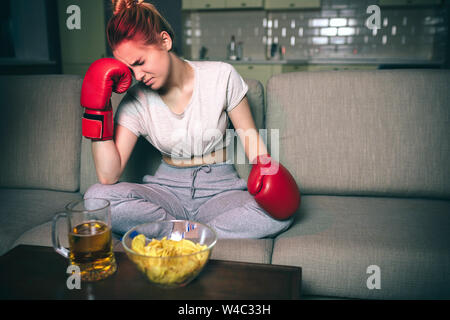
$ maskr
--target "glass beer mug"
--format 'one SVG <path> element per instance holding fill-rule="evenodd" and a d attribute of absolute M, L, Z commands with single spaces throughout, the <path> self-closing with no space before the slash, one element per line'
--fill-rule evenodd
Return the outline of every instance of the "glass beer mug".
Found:
<path fill-rule="evenodd" d="M 53 218 L 52 231 L 52 241 L 55 251 L 64 257 L 69 259 L 71 264 L 80 267 L 81 280 L 86 281 L 95 281 L 103 279 L 113 274 L 117 268 L 115 257 L 112 248 L 112 238 L 111 225 L 110 202 L 104 199 L 99 199 L 92 198 L 72 202 L 66 205 L 65 212 L 59 213 Z M 69 246 L 69 250 L 60 245 L 57 228 L 57 223 L 59 219 L 64 217 L 67 221 Z"/>

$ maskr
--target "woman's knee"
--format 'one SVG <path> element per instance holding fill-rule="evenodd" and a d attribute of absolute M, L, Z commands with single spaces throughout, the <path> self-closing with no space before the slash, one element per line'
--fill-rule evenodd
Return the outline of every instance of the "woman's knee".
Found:
<path fill-rule="evenodd" d="M 218 215 L 213 219 L 207 222 L 211 224 L 216 230 L 220 237 L 229 238 L 264 238 L 273 237 L 289 228 L 293 222 L 293 218 L 285 220 L 277 220 L 272 217 L 263 209 L 257 204 L 250 200 L 247 204 L 241 207 L 226 211 Z"/>
<path fill-rule="evenodd" d="M 294 219 L 292 218 L 282 220 L 276 219 L 270 215 L 270 214 L 257 204 L 251 204 L 248 208 L 249 211 L 254 213 L 254 216 L 259 216 L 255 221 L 258 225 L 259 232 L 261 232 L 265 235 L 262 237 L 273 237 L 282 232 L 286 231 L 292 224 Z"/>
<path fill-rule="evenodd" d="M 126 182 L 120 182 L 112 185 L 98 183 L 91 186 L 87 189 L 84 195 L 84 199 L 95 198 L 112 199 L 117 198 L 126 197 L 131 187 L 131 184 Z"/>
<path fill-rule="evenodd" d="M 106 185 L 98 183 L 97 184 L 91 185 L 86 191 L 84 195 L 85 200 L 86 199 L 93 198 L 107 198 L 111 190 L 111 185 Z"/>
<path fill-rule="evenodd" d="M 291 226 L 293 222 L 293 218 L 285 219 L 287 220 L 278 220 L 271 217 L 271 223 L 272 225 L 271 230 L 274 232 L 268 236 L 274 236 L 285 231 Z"/>

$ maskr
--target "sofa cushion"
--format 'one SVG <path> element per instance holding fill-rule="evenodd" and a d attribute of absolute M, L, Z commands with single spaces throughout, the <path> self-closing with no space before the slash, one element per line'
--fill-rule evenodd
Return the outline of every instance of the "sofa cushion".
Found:
<path fill-rule="evenodd" d="M 272 253 L 273 241 L 272 239 L 219 239 L 212 253 L 211 259 L 216 259 L 256 263 L 270 263 Z M 52 246 L 51 237 L 52 222 L 47 222 L 28 231 L 21 235 L 15 242 L 13 247 L 23 244 L 28 245 Z M 58 227 L 61 245 L 68 247 L 67 232 L 67 228 L 62 227 Z M 114 238 L 113 246 L 115 252 L 124 252 L 124 249 L 119 239 Z M 60 223 L 64 223 L 62 220 Z"/>
<path fill-rule="evenodd" d="M 78 193 L 43 190 L 9 189 L 0 189 L 0 255 L 8 251 L 15 240 L 26 231 L 51 219 L 58 212 L 62 211 L 67 203 L 76 200 L 81 199 L 81 195 Z"/>
<path fill-rule="evenodd" d="M 17 239 L 15 241 L 11 248 L 13 248 L 19 245 L 23 245 L 44 246 L 53 247 L 51 234 L 52 232 L 52 221 L 48 221 L 38 225 L 25 232 Z M 59 219 L 57 226 L 58 236 L 61 246 L 68 248 L 69 247 L 68 234 L 68 228 L 66 227 L 67 223 L 64 219 Z M 113 242 L 114 251 L 116 251 L 120 244 L 120 240 L 114 237 Z"/>
<path fill-rule="evenodd" d="M 354 298 L 383 299 L 435 299 L 450 298 L 450 212 L 450 201 L 423 199 L 363 197 L 328 196 L 304 196 L 300 212 L 291 228 L 275 239 L 272 260 L 272 264 L 295 265 L 302 267 L 302 290 L 305 295 L 318 295 Z M 380 289 L 368 290 L 367 281 L 374 271 L 367 272 L 368 267 L 374 265 L 380 267 Z"/>
<path fill-rule="evenodd" d="M 268 81 L 266 125 L 269 130 L 279 129 L 279 159 L 292 172 L 304 194 L 372 195 L 450 198 L 450 171 L 448 167 L 450 160 L 450 91 L 447 86 L 450 81 L 450 70 L 410 70 L 372 70 L 299 72 L 274 76 Z M 270 143 L 271 154 L 276 145 Z"/>
<path fill-rule="evenodd" d="M 156 170 L 161 162 L 161 153 L 143 138 L 140 136 L 120 180 L 128 182 L 142 183 L 142 177 L 147 174 L 153 174 Z M 92 185 L 98 182 L 94 163 L 92 158 L 91 141 L 87 139 L 82 138 L 81 155 L 80 190 L 82 194 Z M 262 84 L 259 81 L 251 79 L 245 79 L 249 88 L 247 96 L 256 127 L 260 129 L 265 127 L 264 120 L 264 93 Z M 247 179 L 252 167 L 248 164 L 248 160 L 244 159 L 246 163 L 238 163 L 237 159 L 238 155 L 245 154 L 241 143 L 239 139 L 235 137 L 236 142 L 233 156 L 236 170 L 241 178 Z M 112 97 L 112 105 L 115 112 L 123 96 L 114 93 Z"/>
<path fill-rule="evenodd" d="M 80 105 L 81 77 L 70 75 L 28 75 L 24 76 L 0 76 L 1 111 L 0 124 L 0 142 L 2 153 L 0 160 L 0 187 L 48 189 L 73 192 L 79 190 L 79 177 L 81 142 L 81 123 L 82 109 Z"/>

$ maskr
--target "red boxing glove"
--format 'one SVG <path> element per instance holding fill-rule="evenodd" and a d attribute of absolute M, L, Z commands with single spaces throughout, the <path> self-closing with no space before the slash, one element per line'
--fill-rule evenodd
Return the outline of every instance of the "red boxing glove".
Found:
<path fill-rule="evenodd" d="M 132 82 L 132 77 L 131 72 L 127 66 L 118 60 L 111 58 L 102 58 L 92 63 L 85 75 L 82 86 L 81 93 L 81 106 L 86 108 L 82 120 L 82 133 L 86 138 L 103 141 L 113 139 L 114 128 L 113 119 L 113 112 L 110 99 L 113 91 L 117 93 L 122 93 L 129 89 Z"/>
<path fill-rule="evenodd" d="M 287 169 L 267 155 L 261 155 L 257 157 L 257 163 L 253 165 L 252 169 L 249 176 L 247 185 L 249 193 L 253 195 L 257 203 L 274 218 L 281 220 L 286 219 L 292 216 L 300 206 L 300 192 L 294 179 Z"/>

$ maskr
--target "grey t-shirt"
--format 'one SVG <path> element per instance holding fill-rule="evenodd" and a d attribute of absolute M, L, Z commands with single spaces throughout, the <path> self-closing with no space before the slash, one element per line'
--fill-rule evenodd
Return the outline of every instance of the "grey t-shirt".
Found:
<path fill-rule="evenodd" d="M 135 85 L 129 89 L 119 105 L 115 117 L 115 122 L 127 128 L 137 136 L 143 136 L 163 154 L 177 158 L 187 158 L 204 155 L 224 147 L 230 143 L 225 138 L 225 132 L 229 124 L 227 113 L 237 106 L 247 93 L 248 86 L 232 65 L 223 62 L 205 61 L 186 61 L 194 68 L 194 87 L 192 96 L 190 101 L 182 114 L 176 114 L 169 109 L 157 92 L 141 83 Z"/>

